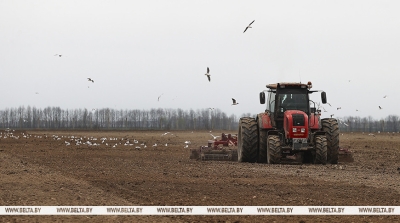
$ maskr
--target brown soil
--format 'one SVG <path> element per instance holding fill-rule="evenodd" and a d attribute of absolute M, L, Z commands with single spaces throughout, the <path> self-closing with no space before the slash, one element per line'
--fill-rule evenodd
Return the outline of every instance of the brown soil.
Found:
<path fill-rule="evenodd" d="M 212 138 L 208 132 L 172 132 L 162 136 L 163 132 L 137 131 L 103 131 L 99 132 L 65 131 L 10 131 L 6 139 L 7 132 L 2 131 L 0 142 L 0 175 L 1 179 L 0 206 L 36 205 L 41 206 L 66 206 L 71 205 L 92 206 L 165 205 L 178 206 L 243 206 L 247 205 L 262 206 L 281 206 L 322 205 L 353 206 L 372 205 L 399 206 L 400 200 L 400 147 L 400 134 L 381 133 L 374 136 L 358 133 L 341 133 L 341 146 L 349 148 L 354 154 L 354 162 L 346 163 L 339 159 L 339 165 L 275 165 L 212 161 L 203 162 L 189 159 L 189 149 L 183 147 L 186 140 L 192 141 L 190 148 L 206 145 L 208 140 Z M 400 222 L 400 216 L 91 216 L 0 216 L 1 222 L 159 222 Z M 98 143 L 97 147 L 85 144 L 75 145 L 76 137 L 82 138 L 82 142 Z M 131 145 L 124 145 L 128 138 Z M 146 144 L 148 148 L 143 148 L 142 143 Z M 140 142 L 135 145 L 134 138 Z M 222 132 L 213 132 L 215 136 Z M 71 143 L 68 147 L 64 141 Z"/>

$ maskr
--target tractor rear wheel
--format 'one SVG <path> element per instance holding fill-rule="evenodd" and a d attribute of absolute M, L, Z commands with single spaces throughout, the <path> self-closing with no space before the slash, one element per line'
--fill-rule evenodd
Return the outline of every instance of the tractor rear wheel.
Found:
<path fill-rule="evenodd" d="M 257 123 L 255 119 L 250 117 L 245 117 L 240 119 L 239 123 L 238 142 L 238 161 L 241 162 L 249 162 L 253 163 L 257 161 L 258 149 L 258 132 Z"/>
<path fill-rule="evenodd" d="M 275 164 L 280 163 L 281 157 L 281 145 L 279 136 L 275 135 L 270 135 L 269 137 L 268 135 L 267 150 L 267 160 L 268 164 Z"/>
<path fill-rule="evenodd" d="M 315 149 L 314 164 L 321 164 L 325 165 L 327 162 L 327 141 L 326 136 L 320 135 L 319 135 L 315 137 Z"/>
<path fill-rule="evenodd" d="M 260 129 L 258 131 L 258 143 L 259 141 L 258 150 L 259 148 L 258 155 L 258 163 L 267 163 L 267 144 L 268 140 L 267 135 L 267 131 Z"/>
<path fill-rule="evenodd" d="M 333 164 L 337 164 L 338 162 L 339 148 L 339 128 L 337 120 L 332 118 L 321 119 L 322 126 L 322 130 L 326 132 L 327 143 L 328 151 L 327 159 L 329 163 Z"/>

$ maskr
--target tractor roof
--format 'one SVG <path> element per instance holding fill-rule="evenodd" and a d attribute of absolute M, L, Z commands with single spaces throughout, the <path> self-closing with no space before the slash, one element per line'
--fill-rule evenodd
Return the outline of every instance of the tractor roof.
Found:
<path fill-rule="evenodd" d="M 278 85 L 282 88 L 285 88 L 287 86 L 298 88 L 309 88 L 309 90 L 312 86 L 312 83 L 310 81 L 306 84 L 304 83 L 288 82 L 279 82 L 281 83 L 270 84 L 266 85 L 267 88 L 272 89 L 277 89 Z"/>

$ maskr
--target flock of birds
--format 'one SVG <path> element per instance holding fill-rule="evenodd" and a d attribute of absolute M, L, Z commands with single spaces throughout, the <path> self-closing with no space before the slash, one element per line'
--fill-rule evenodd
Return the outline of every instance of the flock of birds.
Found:
<path fill-rule="evenodd" d="M 211 81 L 211 76 L 209 67 L 208 66 L 205 75 L 207 78 L 210 83 Z M 244 34 L 248 29 L 252 28 L 252 24 L 256 21 L 254 20 L 251 22 L 250 22 L 248 26 L 246 26 L 243 32 Z M 232 105 L 236 105 L 240 104 L 235 100 L 237 99 L 232 98 Z M 327 111 L 322 105 L 318 104 L 318 109 L 322 108 L 324 112 L 328 112 Z M 91 77 L 87 78 L 88 81 L 94 83 L 94 81 Z M 55 54 L 54 56 L 58 57 L 62 57 L 62 54 Z M 158 96 L 157 101 L 160 101 L 160 99 L 163 94 L 162 94 Z M 380 105 L 378 106 L 379 110 L 381 110 L 383 109 Z M 338 107 L 335 109 L 339 110 L 343 108 L 342 107 Z M 383 98 L 387 98 L 389 96 L 385 95 L 384 94 Z M 327 103 L 328 105 L 332 107 L 333 106 L 329 103 Z M 335 115 L 333 114 L 329 115 L 332 117 Z M 210 110 L 213 110 L 215 108 L 210 108 Z M 360 110 L 356 109 L 356 113 L 357 112 Z M 35 93 L 38 94 L 38 92 Z M 351 81 L 350 79 L 349 82 Z M 89 86 L 88 87 L 89 89 Z"/>
<path fill-rule="evenodd" d="M 207 73 L 204 75 L 206 75 L 209 82 L 211 82 L 211 78 L 210 71 L 209 67 L 207 67 Z M 247 26 L 246 27 L 243 33 L 245 33 L 249 28 L 253 28 L 250 26 L 256 21 L 254 20 Z M 238 104 L 234 98 L 232 98 L 232 105 L 238 105 L 239 103 Z M 91 77 L 87 78 L 88 81 L 94 83 L 94 81 Z M 55 54 L 54 56 L 58 57 L 62 57 L 62 55 L 60 54 Z M 156 100 L 160 101 L 160 99 L 163 94 L 161 94 L 161 95 L 157 97 L 159 98 Z M 37 92 L 36 94 L 38 94 Z M 88 87 L 89 89 L 89 86 Z"/>
<path fill-rule="evenodd" d="M 338 118 L 339 122 L 340 123 L 346 125 L 344 126 L 348 126 L 349 121 L 346 121 L 348 122 L 341 120 L 343 119 Z M 322 108 L 324 112 L 328 112 L 327 111 L 320 103 L 317 103 L 318 109 Z M 381 110 L 384 108 L 379 105 L 378 104 L 378 109 Z M 384 94 L 383 99 L 385 99 L 389 96 L 387 95 L 385 95 Z M 342 107 L 336 107 L 336 110 L 338 110 L 342 109 Z M 330 106 L 331 107 L 333 106 L 329 103 L 326 104 Z M 331 114 L 330 117 L 332 118 L 334 115 L 335 114 Z M 354 110 L 357 112 L 360 110 L 356 109 Z"/>
<path fill-rule="evenodd" d="M 27 139 L 31 138 L 46 139 L 51 139 L 55 141 L 64 141 L 64 143 L 59 143 L 68 146 L 74 145 L 77 146 L 86 146 L 105 147 L 114 148 L 122 146 L 131 147 L 138 150 L 147 148 L 148 141 L 141 141 L 141 142 L 137 139 L 127 136 L 119 138 L 117 137 L 103 137 L 99 138 L 91 136 L 87 137 L 87 136 L 60 135 L 46 135 L 48 134 L 39 135 L 27 134 L 23 132 L 15 132 L 15 130 L 7 128 L 4 131 L 0 131 L 0 138 L 7 139 L 7 138 L 14 139 L 20 139 L 22 138 Z M 161 134 L 159 139 L 155 139 L 155 142 L 149 143 L 151 147 L 156 149 L 160 147 L 164 148 L 170 146 L 169 142 L 169 138 L 165 138 L 165 136 L 169 135 L 172 137 L 179 137 L 175 134 L 170 132 L 166 132 Z M 189 148 L 191 141 L 187 140 L 183 142 L 183 148 Z M 221 136 L 215 136 L 209 132 L 210 136 L 215 140 Z M 162 143 L 160 141 L 168 141 Z"/>

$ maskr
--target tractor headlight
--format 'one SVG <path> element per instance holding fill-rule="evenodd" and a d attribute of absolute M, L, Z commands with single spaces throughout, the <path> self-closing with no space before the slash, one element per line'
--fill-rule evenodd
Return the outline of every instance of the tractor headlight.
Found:
<path fill-rule="evenodd" d="M 305 133 L 305 128 L 301 128 L 301 133 Z"/>
<path fill-rule="evenodd" d="M 297 128 L 293 128 L 293 132 L 297 132 Z"/>

